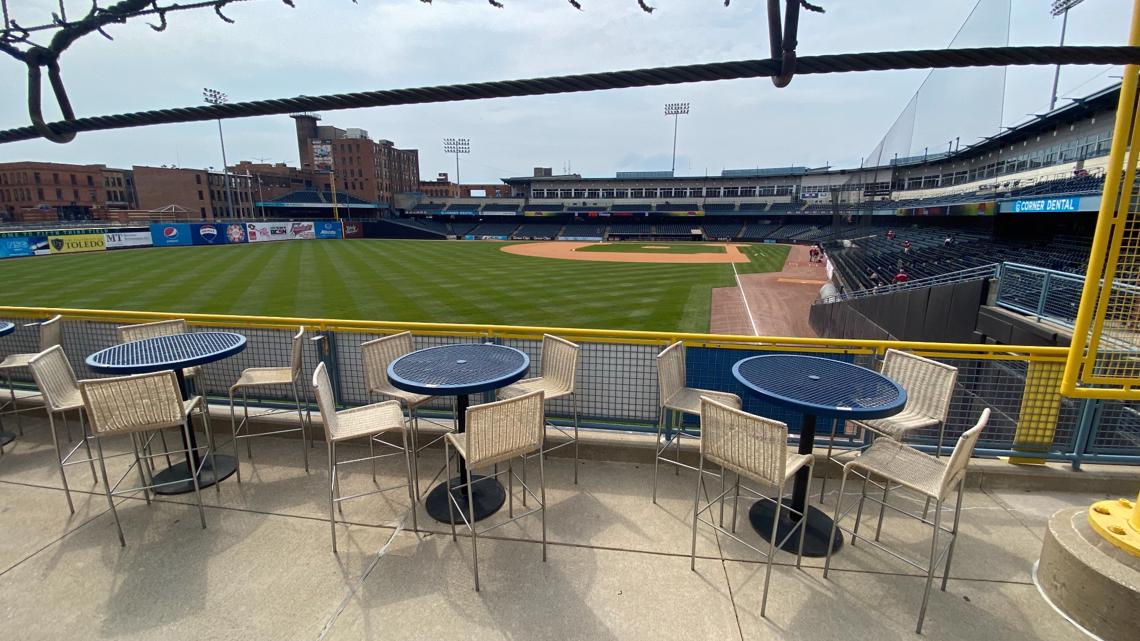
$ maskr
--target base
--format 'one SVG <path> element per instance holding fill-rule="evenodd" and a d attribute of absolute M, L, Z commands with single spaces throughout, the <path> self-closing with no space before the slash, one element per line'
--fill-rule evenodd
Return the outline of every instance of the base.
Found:
<path fill-rule="evenodd" d="M 154 474 L 153 478 L 155 483 L 171 483 L 154 489 L 155 493 L 161 495 L 171 495 L 191 493 L 195 490 L 186 463 L 181 462 Z M 205 459 L 203 467 L 198 476 L 198 483 L 200 488 L 209 487 L 234 474 L 236 470 L 236 461 L 234 457 L 225 455 L 215 455 Z"/>
<path fill-rule="evenodd" d="M 0 445 L 6 445 L 10 443 L 16 439 L 16 434 L 9 432 L 4 431 L 0 431 Z"/>
<path fill-rule="evenodd" d="M 464 515 L 469 515 L 467 490 L 463 478 L 455 477 L 444 483 L 440 483 L 427 494 L 425 501 L 425 509 L 430 516 L 439 522 L 462 524 L 463 520 L 458 510 L 462 510 Z M 480 475 L 472 475 L 475 521 L 481 520 L 493 514 L 501 508 L 506 499 L 506 493 L 502 485 L 497 479 Z M 447 493 L 445 486 L 450 488 L 459 508 L 452 507 L 456 518 L 452 521 L 449 511 Z"/>
<path fill-rule="evenodd" d="M 831 533 L 833 520 L 823 512 L 813 507 L 807 507 L 807 530 L 804 536 L 803 557 L 825 557 L 828 551 L 828 538 Z M 788 533 L 799 524 L 799 520 L 793 520 L 794 515 L 788 507 L 791 502 L 790 497 L 785 497 L 777 530 L 777 542 L 788 539 L 784 544 L 779 546 L 784 551 L 795 554 L 798 547 L 800 533 L 798 529 L 788 538 Z M 755 531 L 765 540 L 769 540 L 772 532 L 772 522 L 777 506 L 773 501 L 762 500 L 757 502 L 749 509 L 749 519 Z M 838 551 L 843 545 L 842 533 L 837 530 L 831 544 L 831 551 Z"/>

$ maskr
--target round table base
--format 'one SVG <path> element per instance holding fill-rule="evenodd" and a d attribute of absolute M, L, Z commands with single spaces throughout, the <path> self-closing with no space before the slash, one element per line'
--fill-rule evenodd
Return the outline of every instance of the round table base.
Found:
<path fill-rule="evenodd" d="M 168 485 L 164 485 L 154 490 L 156 494 L 169 495 L 191 493 L 195 490 L 185 462 L 180 462 L 162 471 L 155 473 L 153 477 L 156 484 L 163 483 L 172 483 Z M 234 457 L 225 455 L 215 455 L 211 464 L 211 458 L 207 457 L 198 478 L 199 487 L 203 489 L 209 487 L 234 474 L 236 470 L 236 461 Z"/>
<path fill-rule="evenodd" d="M 807 511 L 808 522 L 804 542 L 803 557 L 824 557 L 827 553 L 827 540 L 830 535 L 833 521 L 831 517 L 813 507 L 809 507 Z M 755 502 L 749 511 L 749 519 L 756 532 L 765 540 L 769 540 L 772 530 L 772 521 L 776 508 L 775 502 L 763 500 Z M 798 520 L 793 520 L 793 515 L 788 508 L 791 502 L 791 497 L 785 497 L 777 530 L 777 542 L 786 538 L 794 526 L 798 525 Z M 779 548 L 795 555 L 799 543 L 799 529 Z M 832 551 L 838 551 L 843 545 L 842 532 L 836 531 L 835 538 L 832 542 Z"/>
<path fill-rule="evenodd" d="M 6 445 L 10 443 L 16 439 L 16 434 L 9 432 L 4 431 L 0 431 L 0 445 Z"/>
<path fill-rule="evenodd" d="M 464 514 L 468 514 L 467 489 L 462 478 L 454 477 L 447 483 L 440 483 L 427 494 L 425 501 L 425 509 L 432 518 L 443 523 L 451 523 L 446 487 L 450 487 L 453 495 Z M 497 479 L 479 475 L 473 475 L 474 520 L 478 521 L 498 511 L 506 501 L 506 493 L 502 485 Z M 456 511 L 454 523 L 462 524 L 463 520 Z"/>

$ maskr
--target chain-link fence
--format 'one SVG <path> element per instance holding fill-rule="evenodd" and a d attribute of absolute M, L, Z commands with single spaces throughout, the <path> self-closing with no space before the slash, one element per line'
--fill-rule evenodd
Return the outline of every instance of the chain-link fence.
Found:
<path fill-rule="evenodd" d="M 753 396 L 732 376 L 732 366 L 741 359 L 765 353 L 805 353 L 877 368 L 887 347 L 907 349 L 958 368 L 959 376 L 943 438 L 944 449 L 952 447 L 959 434 L 974 424 L 985 406 L 994 411 L 979 446 L 984 453 L 1071 459 L 1088 452 L 1120 458 L 1117 462 L 1140 462 L 1140 413 L 1132 404 L 1112 402 L 1102 407 L 1086 437 L 1079 437 L 1083 401 L 1061 397 L 1058 392 L 1064 349 L 946 344 L 917 344 L 829 339 L 759 339 L 566 329 L 558 334 L 582 345 L 575 397 L 550 402 L 547 413 L 556 421 L 569 421 L 576 402 L 584 428 L 637 431 L 654 430 L 658 415 L 656 354 L 675 339 L 684 339 L 687 346 L 687 385 L 736 393 L 744 400 L 745 410 L 787 422 L 794 438 L 802 417 L 798 413 L 771 405 Z M 192 328 L 234 331 L 247 337 L 247 348 L 233 357 L 203 366 L 196 391 L 221 400 L 245 367 L 288 366 L 292 337 L 303 324 L 309 337 L 322 336 L 320 341 L 306 340 L 301 381 L 302 401 L 312 402 L 311 375 L 321 358 L 330 369 L 342 405 L 359 405 L 374 401 L 365 386 L 360 344 L 405 328 L 396 324 L 298 319 L 296 326 L 286 319 L 189 316 Z M 541 374 L 542 329 L 526 328 L 430 325 L 412 327 L 416 349 L 448 344 L 490 341 L 519 349 L 531 358 L 530 377 Z M 88 355 L 118 342 L 116 326 L 170 317 L 152 314 L 111 318 L 95 312 L 65 314 L 62 343 L 80 378 L 97 377 L 83 362 Z M 0 339 L 1 353 L 38 352 L 38 331 L 31 325 Z M 267 406 L 292 403 L 290 389 L 259 388 L 250 403 Z M 7 312 L 0 308 L 0 317 L 21 324 L 51 315 L 51 310 Z M 911 441 L 921 446 L 936 446 L 939 430 L 933 427 L 914 436 Z M 450 416 L 452 400 L 443 396 L 426 407 L 441 416 Z M 838 445 L 857 445 L 854 430 L 838 424 Z M 27 372 L 17 372 L 18 385 L 32 386 Z M 819 425 L 820 435 L 831 433 L 831 423 Z M 473 398 L 472 403 L 493 399 Z"/>

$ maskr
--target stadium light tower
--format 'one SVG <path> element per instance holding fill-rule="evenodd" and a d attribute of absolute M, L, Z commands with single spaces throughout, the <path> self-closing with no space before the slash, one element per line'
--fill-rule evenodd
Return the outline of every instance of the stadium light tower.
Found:
<path fill-rule="evenodd" d="M 664 109 L 665 116 L 674 116 L 674 128 L 673 147 L 671 172 L 675 173 L 676 147 L 678 121 L 679 115 L 685 115 L 689 114 L 690 103 L 686 102 L 677 102 L 673 103 L 666 103 Z"/>
<path fill-rule="evenodd" d="M 1051 8 L 1051 15 L 1054 17 L 1061 15 L 1063 19 L 1062 24 L 1059 46 L 1063 46 L 1065 38 L 1067 25 L 1067 16 L 1070 9 L 1080 4 L 1084 0 L 1053 0 Z M 1058 64 L 1055 69 L 1055 74 L 1053 83 L 1049 108 L 1050 112 L 1054 109 L 1057 98 L 1058 87 L 1059 81 L 1060 65 Z"/>
<path fill-rule="evenodd" d="M 459 168 L 459 158 L 460 154 L 470 154 L 470 141 L 466 138 L 444 138 L 443 143 L 445 153 L 454 154 L 456 159 L 456 175 L 455 180 L 458 190 L 460 185 Z"/>
<path fill-rule="evenodd" d="M 225 191 L 229 216 L 233 217 L 235 214 L 233 205 L 233 201 L 228 174 L 228 165 L 226 157 L 221 117 L 218 121 L 219 136 L 221 147 L 223 163 L 223 179 L 224 183 L 223 187 Z M 209 88 L 203 88 L 203 98 L 206 103 L 217 105 L 225 105 L 228 101 L 228 95 L 221 91 Z"/>

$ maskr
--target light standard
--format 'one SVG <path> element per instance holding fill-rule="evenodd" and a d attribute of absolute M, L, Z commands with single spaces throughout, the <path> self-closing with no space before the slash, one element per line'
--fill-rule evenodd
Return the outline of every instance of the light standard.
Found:
<path fill-rule="evenodd" d="M 456 179 L 457 192 L 460 188 L 459 165 L 459 154 L 470 154 L 470 141 L 466 138 L 446 138 L 442 140 L 445 153 L 455 154 L 456 162 Z"/>
<path fill-rule="evenodd" d="M 666 116 L 674 116 L 674 128 L 673 147 L 671 171 L 675 173 L 676 148 L 678 121 L 679 115 L 685 115 L 689 114 L 690 103 L 686 102 L 679 102 L 675 103 L 666 103 L 664 107 L 664 112 Z"/>
<path fill-rule="evenodd" d="M 1063 18 L 1059 45 L 1063 47 L 1067 25 L 1067 16 L 1070 9 L 1084 1 L 1082 0 L 1053 0 L 1051 8 L 1051 15 L 1055 17 L 1060 14 Z M 1049 110 L 1053 110 L 1057 99 L 1057 95 L 1059 79 L 1060 65 L 1056 66 L 1051 96 Z"/>
<path fill-rule="evenodd" d="M 224 188 L 226 196 L 228 213 L 231 218 L 235 216 L 233 201 L 228 173 L 228 166 L 226 158 L 221 118 L 217 119 L 223 162 L 223 172 Z M 228 101 L 228 95 L 223 92 L 214 89 L 204 88 L 203 91 L 204 102 L 215 105 L 225 105 Z"/>

